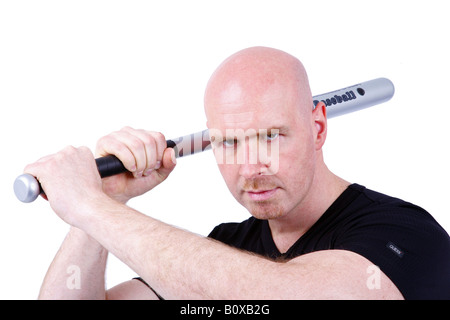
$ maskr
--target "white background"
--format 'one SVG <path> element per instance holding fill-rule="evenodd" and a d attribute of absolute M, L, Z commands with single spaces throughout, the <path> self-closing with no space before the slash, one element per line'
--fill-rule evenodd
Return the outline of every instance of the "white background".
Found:
<path fill-rule="evenodd" d="M 324 150 L 326 163 L 337 174 L 348 180 L 415 203 L 427 209 L 448 232 L 450 228 L 449 200 L 449 91 L 450 57 L 448 6 L 446 1 L 379 0 L 375 1 L 283 1 L 213 0 L 166 1 L 0 1 L 0 137 L 1 141 L 0 218 L 0 299 L 35 299 L 47 269 L 69 227 L 54 215 L 43 199 L 29 205 L 17 202 L 12 189 L 13 182 L 27 164 L 70 145 L 95 147 L 97 139 L 126 125 L 163 132 L 168 139 L 204 129 L 203 96 L 205 85 L 214 69 L 227 57 L 240 49 L 257 45 L 276 47 L 297 56 L 307 67 L 313 94 L 319 94 L 378 77 L 387 77 L 395 83 L 396 93 L 390 102 L 362 111 L 330 120 L 328 138 Z M 150 193 L 131 202 L 132 206 L 145 213 L 177 226 L 205 235 L 220 222 L 245 220 L 249 214 L 233 200 L 221 178 L 211 152 L 179 159 L 178 167 L 168 180 Z M 136 275 L 112 256 L 108 263 L 107 282 L 109 287 Z"/>

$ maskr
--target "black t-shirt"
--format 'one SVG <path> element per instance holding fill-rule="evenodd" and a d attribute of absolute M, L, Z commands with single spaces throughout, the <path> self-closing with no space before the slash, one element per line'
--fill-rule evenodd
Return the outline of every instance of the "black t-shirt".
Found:
<path fill-rule="evenodd" d="M 208 236 L 226 244 L 274 259 L 282 257 L 288 259 L 319 250 L 338 249 L 352 251 L 364 257 L 380 268 L 398 288 L 406 299 L 450 299 L 450 237 L 442 227 L 423 209 L 415 205 L 365 188 L 356 183 L 347 188 L 310 229 L 285 253 L 281 254 L 274 243 L 268 222 L 252 217 L 241 223 L 225 223 L 216 227 Z"/>

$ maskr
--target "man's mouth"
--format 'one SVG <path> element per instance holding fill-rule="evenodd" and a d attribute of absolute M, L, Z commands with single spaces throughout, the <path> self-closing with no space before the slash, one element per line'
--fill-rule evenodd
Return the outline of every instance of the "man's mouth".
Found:
<path fill-rule="evenodd" d="M 251 199 L 255 201 L 264 201 L 269 199 L 274 196 L 278 189 L 277 187 L 272 189 L 266 190 L 258 190 L 246 191 L 246 192 Z"/>

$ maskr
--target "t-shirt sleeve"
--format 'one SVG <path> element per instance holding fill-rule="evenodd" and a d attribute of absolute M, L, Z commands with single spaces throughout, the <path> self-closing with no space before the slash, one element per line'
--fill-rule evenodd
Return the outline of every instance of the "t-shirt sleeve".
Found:
<path fill-rule="evenodd" d="M 227 231 L 226 224 L 220 224 L 213 229 L 208 236 L 209 238 L 214 239 L 220 241 L 225 241 L 223 240 L 229 237 L 229 232 Z"/>
<path fill-rule="evenodd" d="M 378 207 L 376 211 L 366 213 L 347 223 L 336 240 L 334 248 L 347 250 L 357 253 L 366 258 L 383 271 L 397 287 L 406 299 L 450 299 L 450 238 L 444 229 L 424 210 L 411 204 L 405 203 L 404 205 L 395 207 L 387 206 Z"/>

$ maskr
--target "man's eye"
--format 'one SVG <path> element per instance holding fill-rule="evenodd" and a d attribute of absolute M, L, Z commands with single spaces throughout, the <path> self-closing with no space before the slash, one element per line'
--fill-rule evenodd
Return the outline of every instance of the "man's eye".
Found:
<path fill-rule="evenodd" d="M 227 148 L 229 148 L 233 147 L 237 144 L 237 140 L 233 138 L 231 139 L 227 139 L 223 141 L 223 146 Z"/>
<path fill-rule="evenodd" d="M 263 136 L 263 138 L 264 140 L 269 141 L 269 142 L 274 140 L 278 138 L 279 137 L 279 133 L 277 132 L 270 132 Z"/>
<path fill-rule="evenodd" d="M 273 140 L 277 139 L 279 137 L 279 133 L 277 132 L 275 133 L 269 133 L 268 135 L 268 139 Z"/>

